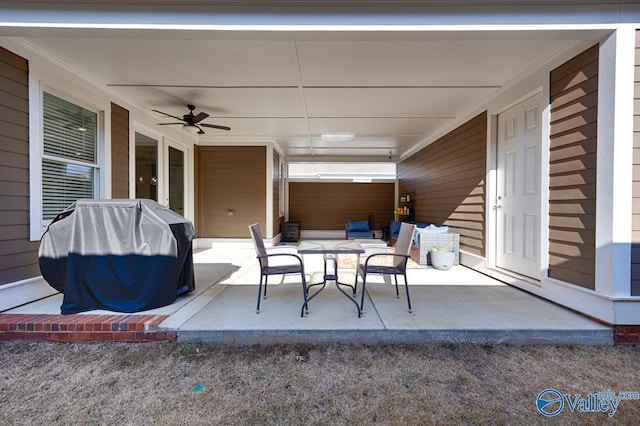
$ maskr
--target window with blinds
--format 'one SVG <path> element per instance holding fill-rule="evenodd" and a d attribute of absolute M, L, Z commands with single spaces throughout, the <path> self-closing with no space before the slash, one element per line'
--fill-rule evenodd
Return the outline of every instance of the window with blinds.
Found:
<path fill-rule="evenodd" d="M 42 218 L 46 221 L 53 219 L 57 214 L 76 200 L 82 198 L 94 198 L 97 167 L 97 134 L 98 118 L 97 113 L 86 109 L 44 91 L 43 96 L 43 149 L 42 172 Z"/>

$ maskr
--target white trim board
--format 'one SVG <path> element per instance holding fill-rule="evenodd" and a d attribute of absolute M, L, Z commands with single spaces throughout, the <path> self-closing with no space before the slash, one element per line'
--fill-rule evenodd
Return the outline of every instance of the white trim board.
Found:
<path fill-rule="evenodd" d="M 55 294 L 59 293 L 45 281 L 42 276 L 37 277 L 15 282 L 0 286 L 0 312 Z"/>

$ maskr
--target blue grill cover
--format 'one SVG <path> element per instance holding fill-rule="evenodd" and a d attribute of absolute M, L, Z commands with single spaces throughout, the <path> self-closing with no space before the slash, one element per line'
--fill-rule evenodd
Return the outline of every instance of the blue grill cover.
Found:
<path fill-rule="evenodd" d="M 195 290 L 194 271 L 191 244 L 195 234 L 192 222 L 152 200 L 141 199 L 137 200 L 78 200 L 57 216 L 42 237 L 39 250 L 39 264 L 42 275 L 49 284 L 64 295 L 61 314 L 69 314 L 98 309 L 122 312 L 136 312 L 170 305 L 178 296 Z"/>

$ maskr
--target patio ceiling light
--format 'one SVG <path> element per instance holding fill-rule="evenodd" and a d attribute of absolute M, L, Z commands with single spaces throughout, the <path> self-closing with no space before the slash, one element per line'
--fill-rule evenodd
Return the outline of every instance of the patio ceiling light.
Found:
<path fill-rule="evenodd" d="M 330 142 L 338 142 L 349 141 L 353 140 L 355 135 L 352 133 L 331 133 L 327 134 L 322 134 L 321 137 L 323 141 Z"/>

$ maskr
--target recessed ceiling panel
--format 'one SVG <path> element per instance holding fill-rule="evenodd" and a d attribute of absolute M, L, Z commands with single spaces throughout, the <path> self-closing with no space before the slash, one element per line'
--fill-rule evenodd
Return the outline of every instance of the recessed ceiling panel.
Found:
<path fill-rule="evenodd" d="M 357 137 L 350 141 L 338 142 L 331 142 L 325 141 L 320 138 L 312 138 L 314 147 L 321 148 L 333 148 L 339 150 L 349 148 L 353 148 L 362 149 L 367 147 L 384 149 L 409 148 L 418 142 L 421 138 L 408 136 L 400 137 L 389 136 L 387 137 Z"/>
<path fill-rule="evenodd" d="M 551 51 L 561 46 L 566 40 L 550 40 L 543 42 L 536 40 L 471 40 L 410 41 L 309 41 L 297 42 L 298 55 L 300 59 L 303 82 L 308 86 L 502 86 L 514 76 L 527 69 L 546 56 Z"/>
<path fill-rule="evenodd" d="M 329 133 L 352 133 L 358 136 L 368 135 L 371 136 L 394 135 L 424 135 L 454 119 L 452 117 L 450 118 L 313 118 L 309 119 L 311 134 L 318 135 Z"/>
<path fill-rule="evenodd" d="M 475 105 L 481 104 L 497 92 L 497 89 L 479 88 L 450 88 L 446 89 L 438 88 L 333 88 L 329 89 L 311 88 L 304 91 L 310 118 L 349 118 L 359 117 L 382 118 L 396 117 L 415 118 L 443 118 L 456 117 Z"/>
<path fill-rule="evenodd" d="M 314 155 L 329 156 L 335 155 L 340 156 L 353 156 L 357 157 L 376 156 L 380 156 L 389 157 L 389 150 L 385 148 L 324 148 L 314 148 L 313 151 Z"/>
<path fill-rule="evenodd" d="M 307 134 L 306 129 L 306 123 L 304 119 L 260 118 L 234 118 L 212 117 L 203 121 L 226 126 L 231 127 L 231 131 L 222 133 L 231 136 L 253 136 L 268 137 L 273 139 L 283 135 L 287 135 L 287 137 L 303 137 Z M 208 133 L 212 133 L 221 134 L 221 131 L 215 131 L 214 129 L 204 130 Z"/>
<path fill-rule="evenodd" d="M 288 137 L 284 136 L 280 136 L 274 140 L 279 146 L 285 146 L 291 148 L 305 148 L 311 146 L 309 138 L 306 136 L 294 136 Z"/>
<path fill-rule="evenodd" d="M 283 148 L 285 152 L 285 155 L 290 156 L 302 156 L 313 155 L 313 150 L 310 148 L 290 147 L 292 148 L 284 147 Z"/>
<path fill-rule="evenodd" d="M 230 117 L 243 117 L 252 118 L 256 117 L 275 118 L 304 118 L 304 111 L 298 89 L 294 88 L 219 88 L 147 87 L 137 87 L 115 88 L 124 95 L 133 96 L 139 103 L 155 106 L 152 108 L 176 115 L 181 115 L 188 112 L 186 108 L 186 104 L 194 104 L 197 108 L 196 113 L 203 110 L 211 115 Z"/>
<path fill-rule="evenodd" d="M 297 84 L 288 42 L 275 41 L 190 40 L 135 39 L 53 38 L 36 38 L 28 40 L 45 51 L 95 79 L 107 84 L 156 84 L 215 86 L 291 86 Z"/>

